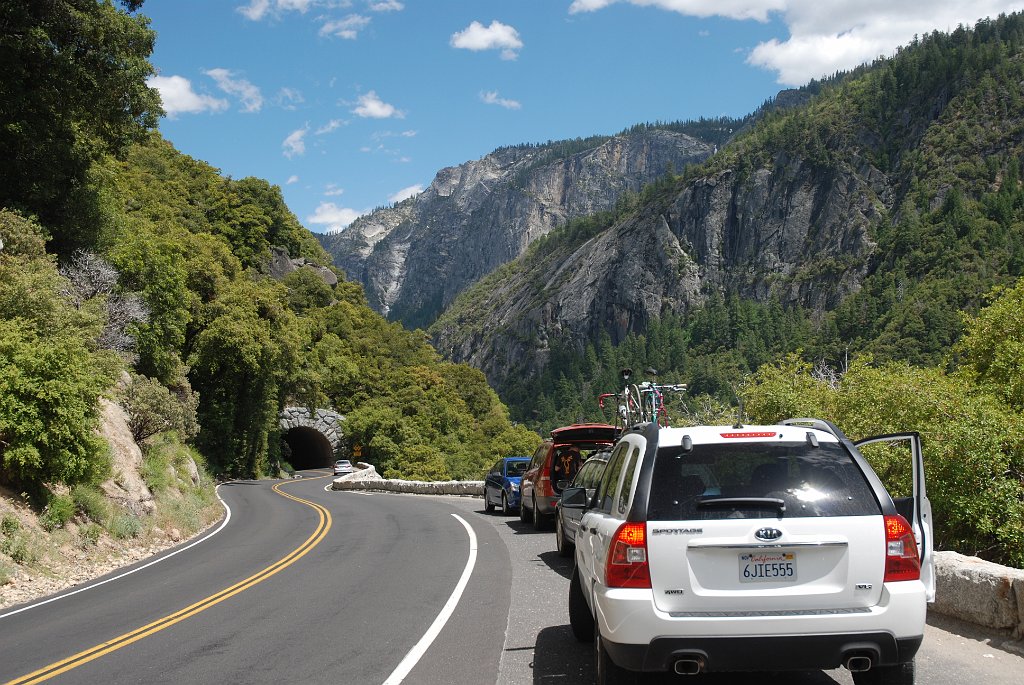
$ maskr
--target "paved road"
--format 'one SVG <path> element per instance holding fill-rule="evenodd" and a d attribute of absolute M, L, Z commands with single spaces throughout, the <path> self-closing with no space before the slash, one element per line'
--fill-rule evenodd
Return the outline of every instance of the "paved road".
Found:
<path fill-rule="evenodd" d="M 219 489 L 233 515 L 223 530 L 202 543 L 127 577 L 0 619 L 0 682 L 119 683 L 381 683 L 404 675 L 404 683 L 442 684 L 588 683 L 593 679 L 590 648 L 570 637 L 565 604 L 571 562 L 556 555 L 552 533 L 537 533 L 514 518 L 485 514 L 480 499 L 325 491 L 323 472 L 309 472 L 300 480 L 272 483 L 231 483 Z M 931 625 L 919 659 L 919 682 L 941 684 L 983 680 L 988 685 L 1020 682 L 1024 657 L 962 627 Z M 446 622 L 415 664 L 403 662 L 447 607 L 472 561 L 472 572 Z M 787 683 L 851 683 L 848 672 L 841 670 L 784 677 Z M 646 679 L 642 682 L 740 683 L 751 678 L 702 677 Z"/>

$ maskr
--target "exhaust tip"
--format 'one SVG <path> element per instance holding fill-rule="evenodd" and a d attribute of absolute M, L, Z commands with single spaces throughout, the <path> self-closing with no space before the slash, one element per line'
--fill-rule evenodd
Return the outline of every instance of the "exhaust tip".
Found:
<path fill-rule="evenodd" d="M 675 673 L 682 675 L 698 675 L 704 668 L 704 662 L 703 658 L 682 658 L 675 661 L 674 666 Z"/>
<path fill-rule="evenodd" d="M 870 657 L 864 656 L 851 656 L 846 660 L 845 665 L 850 672 L 864 672 L 869 670 L 872 666 L 872 661 Z"/>

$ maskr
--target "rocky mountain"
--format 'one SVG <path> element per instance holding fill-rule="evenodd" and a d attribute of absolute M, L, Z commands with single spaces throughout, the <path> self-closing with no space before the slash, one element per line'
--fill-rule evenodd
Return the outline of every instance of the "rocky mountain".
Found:
<path fill-rule="evenodd" d="M 558 229 L 528 253 L 466 291 L 430 330 L 437 348 L 448 357 L 481 367 L 496 386 L 543 370 L 553 339 L 582 348 L 606 332 L 616 344 L 667 314 L 689 315 L 713 296 L 734 295 L 742 299 L 803 308 L 832 341 L 915 361 L 938 358 L 959 330 L 957 310 L 975 307 L 988 287 L 1020 275 L 1024 256 L 1024 213 L 1020 204 L 1024 113 L 1024 20 L 1017 14 L 953 33 L 927 36 L 890 58 L 818 85 L 820 92 L 804 104 L 767 113 L 700 167 L 648 187 L 636 208 Z"/>
<path fill-rule="evenodd" d="M 778 157 L 775 169 L 761 169 L 748 177 L 731 168 L 695 178 L 668 200 L 657 200 L 619 219 L 584 242 L 552 240 L 518 264 L 499 271 L 464 296 L 431 330 L 437 348 L 448 357 L 480 367 L 499 387 L 508 369 L 541 368 L 549 339 L 566 337 L 583 343 L 607 331 L 615 344 L 631 333 L 644 331 L 648 323 L 667 313 L 684 313 L 702 304 L 711 293 L 734 290 L 749 298 L 777 297 L 786 303 L 796 303 L 820 312 L 831 309 L 859 287 L 874 247 L 868 231 L 894 193 L 885 176 L 869 165 L 857 169 L 844 165 L 823 176 L 804 160 Z"/>
<path fill-rule="evenodd" d="M 670 170 L 680 170 L 707 159 L 715 150 L 714 135 L 699 138 L 677 129 L 642 126 L 617 136 L 502 148 L 478 160 L 440 170 L 427 190 L 394 206 L 378 210 L 354 222 L 340 233 L 321 236 L 321 242 L 348 277 L 362 283 L 372 308 L 410 328 L 428 326 L 463 289 L 501 265 L 519 256 L 531 243 L 572 219 L 611 209 L 626 191 L 636 192 Z M 718 127 L 727 131 L 729 122 L 725 121 Z"/>

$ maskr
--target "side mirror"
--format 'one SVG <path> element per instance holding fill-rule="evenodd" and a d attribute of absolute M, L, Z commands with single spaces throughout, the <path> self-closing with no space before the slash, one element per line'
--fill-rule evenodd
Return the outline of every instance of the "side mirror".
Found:
<path fill-rule="evenodd" d="M 585 509 L 588 503 L 588 499 L 586 489 L 581 487 L 568 487 L 563 490 L 561 495 L 560 506 L 571 509 Z"/>

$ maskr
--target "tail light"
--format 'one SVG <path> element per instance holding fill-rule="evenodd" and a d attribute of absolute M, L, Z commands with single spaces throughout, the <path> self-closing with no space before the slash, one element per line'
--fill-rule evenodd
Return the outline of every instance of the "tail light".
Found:
<path fill-rule="evenodd" d="M 916 542 L 912 528 L 906 519 L 899 515 L 884 517 L 884 521 L 886 537 L 886 558 L 884 582 L 918 580 L 920 576 L 920 561 Z"/>
<path fill-rule="evenodd" d="M 646 542 L 646 523 L 624 523 L 617 530 L 613 540 L 606 564 L 606 583 L 608 587 L 625 588 L 651 588 L 651 584 Z"/>

